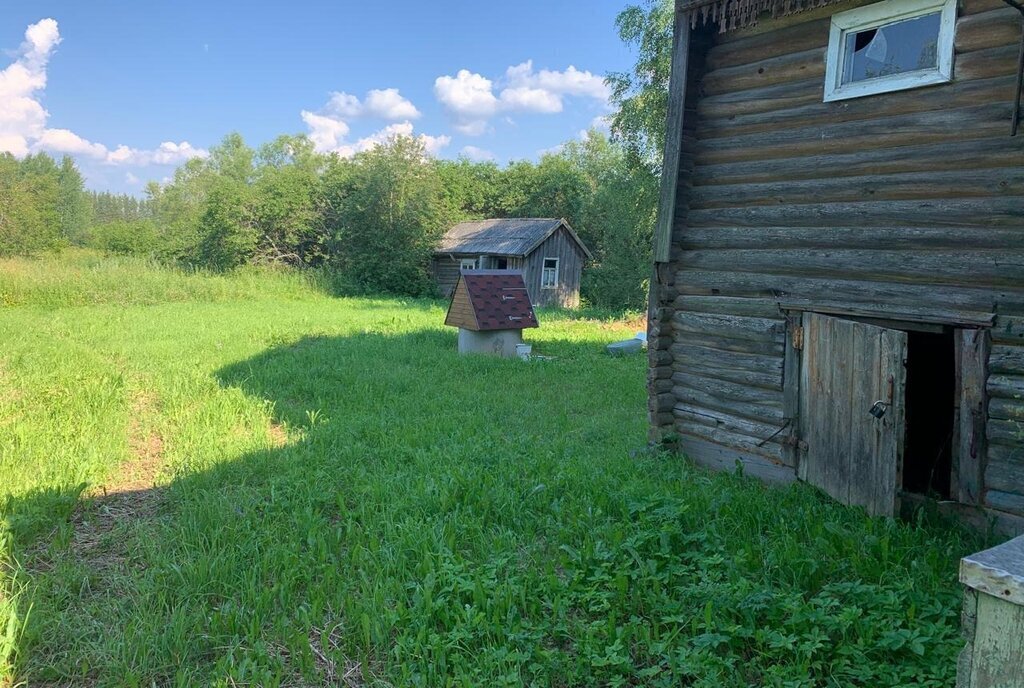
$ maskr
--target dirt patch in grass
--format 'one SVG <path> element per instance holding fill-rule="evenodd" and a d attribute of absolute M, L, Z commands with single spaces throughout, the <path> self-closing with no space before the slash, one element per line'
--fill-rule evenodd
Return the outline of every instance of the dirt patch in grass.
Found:
<path fill-rule="evenodd" d="M 127 431 L 130 454 L 129 460 L 123 462 L 116 473 L 107 480 L 99 489 L 104 496 L 134 493 L 147 490 L 154 486 L 156 478 L 164 464 L 164 445 L 163 438 L 157 430 L 147 426 L 146 420 L 154 418 L 157 413 L 157 397 L 150 392 L 144 391 L 136 394 L 132 404 Z"/>
<path fill-rule="evenodd" d="M 288 437 L 285 428 L 280 424 L 275 422 L 271 422 L 268 427 L 268 435 L 271 446 L 275 448 L 282 447 L 287 444 Z"/>
<path fill-rule="evenodd" d="M 159 504 L 161 491 L 154 486 L 164 464 L 164 443 L 160 433 L 147 422 L 156 417 L 158 400 L 152 393 L 144 391 L 136 394 L 133 400 L 127 428 L 130 455 L 106 481 L 90 492 L 74 511 L 71 521 L 73 530 L 68 549 L 70 555 L 93 571 L 121 571 L 140 568 L 141 560 L 132 562 L 128 534 L 121 532 L 153 517 Z"/>

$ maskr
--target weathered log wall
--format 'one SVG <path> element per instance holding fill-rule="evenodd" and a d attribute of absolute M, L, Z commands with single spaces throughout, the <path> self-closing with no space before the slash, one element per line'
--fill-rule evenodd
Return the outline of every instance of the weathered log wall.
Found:
<path fill-rule="evenodd" d="M 670 267 L 661 277 L 654 375 L 664 383 L 652 392 L 652 411 L 671 412 L 685 451 L 698 461 L 720 466 L 742 461 L 750 472 L 781 480 L 790 478 L 796 454 L 787 443 L 792 405 L 784 369 L 787 328 L 784 307 L 967 326 L 992 326 L 988 392 L 987 448 L 980 502 L 993 508 L 1024 514 L 1024 445 L 1019 424 L 1024 424 L 1024 136 L 1009 137 L 1021 18 L 999 0 L 963 0 L 957 23 L 953 83 L 827 103 L 822 100 L 830 13 L 869 3 L 856 1 L 735 32 L 692 39 L 686 112 Z"/>

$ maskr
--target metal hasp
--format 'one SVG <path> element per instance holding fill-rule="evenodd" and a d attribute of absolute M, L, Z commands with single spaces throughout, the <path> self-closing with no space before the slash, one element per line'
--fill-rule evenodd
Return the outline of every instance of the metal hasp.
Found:
<path fill-rule="evenodd" d="M 957 688 L 1024 688 L 1024 564 L 1024 535 L 995 547 L 962 559 L 960 563 L 960 581 L 965 587 L 965 597 L 961 624 L 966 644 L 960 656 L 957 669 Z"/>
<path fill-rule="evenodd" d="M 1016 86 L 1011 125 L 1011 137 L 1016 136 L 1020 120 L 1022 85 L 1024 85 L 1024 5 L 1014 0 L 1004 0 L 1005 3 L 1017 10 L 1021 14 L 1022 24 L 1020 49 L 1018 62 Z"/>

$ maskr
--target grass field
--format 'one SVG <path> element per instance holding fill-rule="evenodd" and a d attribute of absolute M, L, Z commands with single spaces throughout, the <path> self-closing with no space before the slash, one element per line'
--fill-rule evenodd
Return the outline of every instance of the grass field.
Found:
<path fill-rule="evenodd" d="M 677 457 L 645 448 L 644 359 L 609 359 L 602 344 L 633 334 L 633 324 L 560 313 L 541 313 L 542 328 L 527 337 L 550 360 L 526 363 L 455 355 L 455 332 L 442 326 L 443 303 L 330 296 L 316 280 L 290 273 L 250 272 L 227 276 L 178 273 L 137 262 L 77 254 L 62 259 L 0 261 L 0 683 L 37 685 L 658 686 L 952 686 L 959 647 L 957 559 L 985 543 L 922 515 L 917 524 L 893 523 L 833 504 L 805 485 L 773 490 L 741 476 L 706 474 Z"/>

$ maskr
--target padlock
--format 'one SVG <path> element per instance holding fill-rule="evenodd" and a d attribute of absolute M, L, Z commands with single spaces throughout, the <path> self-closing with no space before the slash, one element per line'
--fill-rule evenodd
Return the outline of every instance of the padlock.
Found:
<path fill-rule="evenodd" d="M 881 419 L 887 411 L 888 405 L 886 402 L 879 400 L 874 403 L 869 410 L 870 414 L 877 419 Z"/>

